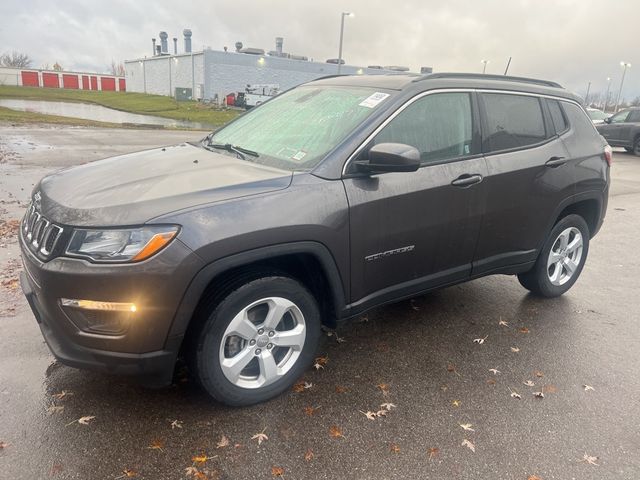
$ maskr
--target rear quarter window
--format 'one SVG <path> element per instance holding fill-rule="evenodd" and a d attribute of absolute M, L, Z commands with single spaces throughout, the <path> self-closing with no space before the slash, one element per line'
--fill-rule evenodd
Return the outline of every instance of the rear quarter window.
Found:
<path fill-rule="evenodd" d="M 482 94 L 486 116 L 486 123 L 483 135 L 483 146 L 485 152 L 492 152 L 513 149 L 535 144 L 545 141 L 546 134 L 540 100 L 536 97 L 513 94 Z"/>
<path fill-rule="evenodd" d="M 598 134 L 592 122 L 584 110 L 575 104 L 563 101 L 562 106 L 567 115 L 569 122 L 579 137 L 592 137 Z"/>
<path fill-rule="evenodd" d="M 549 108 L 550 113 L 556 134 L 560 134 L 564 132 L 568 129 L 568 125 L 561 107 L 557 100 L 547 100 L 547 104 Z"/>

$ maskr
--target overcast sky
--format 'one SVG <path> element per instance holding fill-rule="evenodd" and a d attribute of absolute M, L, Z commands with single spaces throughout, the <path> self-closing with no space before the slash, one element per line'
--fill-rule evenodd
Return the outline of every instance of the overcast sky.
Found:
<path fill-rule="evenodd" d="M 179 51 L 182 51 L 182 29 L 192 28 L 194 51 L 206 46 L 221 50 L 224 45 L 232 49 L 237 40 L 246 46 L 274 50 L 274 36 L 284 36 L 284 51 L 323 61 L 337 56 L 341 11 L 352 11 L 356 16 L 346 19 L 343 56 L 349 65 L 405 65 L 418 72 L 421 66 L 432 66 L 435 71 L 482 71 L 481 59 L 488 59 L 487 73 L 503 73 L 509 56 L 513 57 L 509 74 L 553 79 L 584 96 L 589 80 L 592 92 L 606 91 L 606 77 L 612 77 L 612 90 L 617 92 L 622 72 L 621 60 L 634 65 L 627 73 L 623 95 L 630 99 L 640 94 L 640 0 L 348 0 L 251 0 L 247 1 L 215 0 L 202 1 L 134 0 L 0 0 L 0 52 L 14 50 L 30 54 L 36 67 L 58 62 L 66 69 L 105 71 L 112 59 L 120 61 L 152 54 L 151 40 L 163 29 L 168 32 L 172 51 L 171 37 L 179 37 Z"/>

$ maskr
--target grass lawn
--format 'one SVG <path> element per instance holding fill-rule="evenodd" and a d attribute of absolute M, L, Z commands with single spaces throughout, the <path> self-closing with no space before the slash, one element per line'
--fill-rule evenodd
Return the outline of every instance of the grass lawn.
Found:
<path fill-rule="evenodd" d="M 68 117 L 42 114 L 33 112 L 25 112 L 13 110 L 8 108 L 0 107 L 0 122 L 17 123 L 25 124 L 34 123 L 41 123 L 76 126 L 90 126 L 116 128 L 122 128 L 122 125 L 113 123 L 94 121 Z"/>
<path fill-rule="evenodd" d="M 224 124 L 236 117 L 240 113 L 233 110 L 217 110 L 194 101 L 186 102 L 177 102 L 170 97 L 140 93 L 76 90 L 30 87 L 0 86 L 0 98 L 8 98 L 59 101 L 91 103 L 127 112 L 153 115 L 173 119 L 200 122 L 215 126 Z M 25 112 L 15 112 L 21 115 Z M 48 114 L 42 117 L 50 117 Z"/>

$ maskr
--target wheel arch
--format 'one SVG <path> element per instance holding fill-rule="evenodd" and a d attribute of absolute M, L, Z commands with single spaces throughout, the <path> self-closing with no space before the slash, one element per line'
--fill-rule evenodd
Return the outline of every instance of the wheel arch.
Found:
<path fill-rule="evenodd" d="M 187 289 L 174 318 L 167 340 L 185 336 L 189 328 L 195 313 L 201 302 L 214 292 L 219 284 L 232 280 L 238 276 L 253 270 L 269 271 L 288 275 L 298 280 L 310 290 L 318 299 L 323 324 L 333 327 L 337 318 L 341 317 L 346 305 L 344 284 L 334 259 L 327 247 L 317 242 L 308 241 L 275 245 L 243 252 L 217 260 L 205 266 L 197 273 Z"/>
<path fill-rule="evenodd" d="M 552 220 L 547 229 L 547 234 L 544 238 L 543 243 L 549 233 L 560 220 L 570 214 L 576 214 L 581 216 L 585 221 L 589 229 L 590 238 L 593 238 L 597 233 L 602 223 L 603 211 L 603 192 L 587 192 L 582 194 L 576 195 L 571 197 L 559 205 L 552 217 Z"/>

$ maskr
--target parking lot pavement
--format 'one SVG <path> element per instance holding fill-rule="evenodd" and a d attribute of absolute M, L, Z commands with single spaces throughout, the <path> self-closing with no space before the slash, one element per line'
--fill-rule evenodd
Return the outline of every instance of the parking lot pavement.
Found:
<path fill-rule="evenodd" d="M 322 370 L 311 369 L 303 376 L 309 387 L 291 391 L 270 402 L 249 408 L 233 409 L 214 404 L 186 376 L 179 376 L 175 386 L 149 391 L 123 379 L 68 368 L 53 361 L 26 304 L 14 285 L 19 263 L 16 239 L 3 222 L 0 248 L 0 477 L 10 479 L 57 478 L 92 479 L 138 478 L 159 479 L 214 478 L 224 479 L 273 478 L 281 474 L 285 479 L 402 478 L 457 479 L 637 479 L 640 475 L 640 329 L 638 323 L 640 280 L 640 158 L 617 152 L 614 159 L 612 191 L 605 226 L 592 243 L 586 267 L 576 286 L 562 298 L 546 301 L 528 295 L 514 277 L 496 276 L 449 288 L 373 311 L 340 327 L 337 336 L 327 336 L 319 353 L 328 359 Z M 52 169 L 116 153 L 200 136 L 185 132 L 140 132 L 124 130 L 1 128 L 0 219 L 18 220 L 35 180 Z M 387 415 L 369 420 L 364 413 L 388 409 Z M 260 445 L 254 435 L 262 431 L 268 437 Z M 8 138 L 20 137 L 27 143 L 15 146 Z M 85 426 L 76 420 L 93 416 Z"/>

